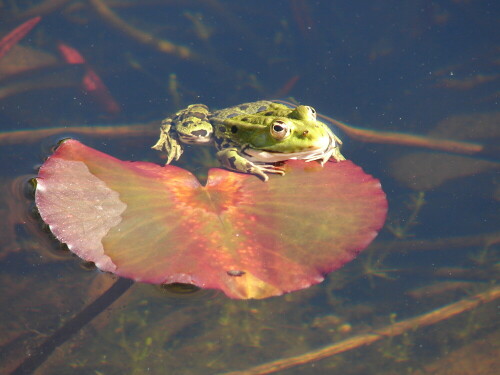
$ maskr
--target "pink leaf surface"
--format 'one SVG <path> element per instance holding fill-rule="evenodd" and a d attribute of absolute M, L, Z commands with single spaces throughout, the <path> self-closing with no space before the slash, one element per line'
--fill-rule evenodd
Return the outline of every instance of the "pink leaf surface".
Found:
<path fill-rule="evenodd" d="M 352 259 L 373 240 L 385 221 L 387 202 L 379 182 L 351 162 L 327 163 L 323 168 L 318 164 L 299 161 L 286 162 L 286 176 L 272 176 L 266 184 L 252 175 L 240 174 L 220 169 L 210 169 L 207 185 L 203 186 L 190 172 L 174 166 L 164 166 L 143 162 L 124 162 L 69 139 L 42 165 L 37 182 L 36 203 L 42 217 L 57 238 L 84 260 L 95 262 L 98 268 L 138 281 L 158 284 L 178 282 L 195 284 L 200 287 L 220 289 L 231 298 L 264 298 L 304 288 L 322 281 L 326 273 L 333 271 Z"/>

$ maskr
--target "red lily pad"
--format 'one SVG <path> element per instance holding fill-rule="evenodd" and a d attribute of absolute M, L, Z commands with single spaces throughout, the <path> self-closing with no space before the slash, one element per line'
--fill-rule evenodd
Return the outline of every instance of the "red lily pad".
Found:
<path fill-rule="evenodd" d="M 217 169 L 210 169 L 207 183 L 204 187 L 190 172 L 174 166 L 161 166 L 145 162 L 123 162 L 71 139 L 62 144 L 40 169 L 37 181 L 36 202 L 42 218 L 57 238 L 68 245 L 70 250 L 85 260 L 94 262 L 99 269 L 142 282 L 160 284 L 177 282 L 194 284 L 200 287 L 220 289 L 231 298 L 264 298 L 304 288 L 322 281 L 325 275 L 351 260 L 372 241 L 385 221 L 387 202 L 378 180 L 366 174 L 352 162 L 327 163 L 322 168 L 317 162 L 287 161 L 285 176 L 271 176 L 266 184 L 254 176 Z"/>

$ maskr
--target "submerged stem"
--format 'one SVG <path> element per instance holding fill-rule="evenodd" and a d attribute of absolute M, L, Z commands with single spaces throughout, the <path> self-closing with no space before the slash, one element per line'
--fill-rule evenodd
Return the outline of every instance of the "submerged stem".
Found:
<path fill-rule="evenodd" d="M 483 304 L 494 301 L 500 297 L 500 287 L 496 286 L 486 291 L 434 310 L 421 315 L 385 326 L 372 332 L 356 335 L 347 339 L 297 356 L 280 359 L 240 371 L 236 371 L 224 373 L 224 375 L 250 375 L 267 374 L 315 361 L 341 353 L 364 346 L 369 345 L 384 338 L 397 336 L 409 331 L 437 323 L 450 318 L 456 315 L 473 309 Z"/>
<path fill-rule="evenodd" d="M 58 329 L 37 347 L 32 350 L 33 354 L 27 356 L 15 370 L 10 375 L 21 375 L 33 373 L 53 352 L 56 348 L 63 344 L 81 329 L 107 308 L 120 297 L 135 283 L 129 279 L 120 278 L 105 292 L 96 299 Z"/>

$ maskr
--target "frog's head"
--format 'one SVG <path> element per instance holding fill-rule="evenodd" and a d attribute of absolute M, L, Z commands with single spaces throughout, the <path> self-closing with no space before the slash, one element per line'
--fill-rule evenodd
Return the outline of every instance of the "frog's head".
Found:
<path fill-rule="evenodd" d="M 319 160 L 326 162 L 333 154 L 338 152 L 340 141 L 332 132 L 327 125 L 316 119 L 316 112 L 313 107 L 300 105 L 295 108 L 289 108 L 282 105 L 276 104 L 276 108 L 272 106 L 266 110 L 252 115 L 239 116 L 229 120 L 233 123 L 230 128 L 232 133 L 232 140 L 241 145 L 243 153 L 248 155 L 252 161 L 272 163 L 290 159 Z"/>

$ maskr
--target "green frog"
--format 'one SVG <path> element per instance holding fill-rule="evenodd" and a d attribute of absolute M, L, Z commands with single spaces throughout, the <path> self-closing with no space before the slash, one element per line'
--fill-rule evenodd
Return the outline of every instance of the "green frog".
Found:
<path fill-rule="evenodd" d="M 291 159 L 301 159 L 307 161 L 318 160 L 322 165 L 331 158 L 337 161 L 346 160 L 340 152 L 341 140 L 334 134 L 327 125 L 317 120 L 315 111 L 312 107 L 301 105 L 291 108 L 283 104 L 270 101 L 257 101 L 210 112 L 205 104 L 193 104 L 162 121 L 160 139 L 152 148 L 161 151 L 165 150 L 167 154 L 167 164 L 179 159 L 183 152 L 183 144 L 193 144 L 198 145 L 214 143 L 217 150 L 217 158 L 224 167 L 230 170 L 256 175 L 264 181 L 268 180 L 267 174 L 285 174 L 281 166 L 283 161 Z"/>

